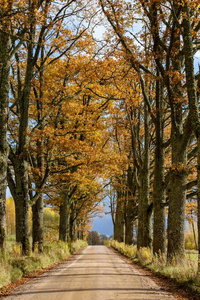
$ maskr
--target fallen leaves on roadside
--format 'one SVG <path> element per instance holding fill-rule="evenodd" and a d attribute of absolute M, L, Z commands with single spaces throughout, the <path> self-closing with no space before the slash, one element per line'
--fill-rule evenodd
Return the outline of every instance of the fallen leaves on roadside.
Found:
<path fill-rule="evenodd" d="M 19 286 L 24 284 L 41 275 L 46 272 L 47 272 L 57 266 L 65 262 L 71 258 L 72 256 L 71 254 L 67 259 L 57 262 L 53 263 L 53 264 L 41 269 L 35 271 L 28 274 L 24 277 L 20 279 L 18 279 L 11 283 L 5 286 L 0 289 L 0 298 L 1 298 L 10 294 L 13 290 L 14 289 Z"/>

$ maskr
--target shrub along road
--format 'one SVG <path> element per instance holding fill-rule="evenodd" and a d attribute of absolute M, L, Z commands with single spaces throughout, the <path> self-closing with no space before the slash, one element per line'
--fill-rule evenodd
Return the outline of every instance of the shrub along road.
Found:
<path fill-rule="evenodd" d="M 31 300 L 35 299 L 44 300 L 48 299 L 49 300 L 67 300 L 116 300 L 127 299 L 137 300 L 141 299 L 156 300 L 174 300 L 175 298 L 161 288 L 152 280 L 143 274 L 141 273 L 120 256 L 105 246 L 88 246 L 65 263 L 62 264 L 27 283 L 15 289 L 10 295 L 6 297 L 6 300 Z"/>

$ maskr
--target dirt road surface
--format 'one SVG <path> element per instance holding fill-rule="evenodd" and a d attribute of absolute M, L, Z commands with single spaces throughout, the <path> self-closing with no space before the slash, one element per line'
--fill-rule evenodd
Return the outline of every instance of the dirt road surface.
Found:
<path fill-rule="evenodd" d="M 73 256 L 71 259 L 48 272 L 17 288 L 11 294 L 4 299 L 7 300 L 90 300 L 144 300 L 176 300 L 173 296 L 163 290 L 149 278 L 134 268 L 134 266 L 126 262 L 126 260 L 105 246 L 88 246 L 78 254 Z"/>

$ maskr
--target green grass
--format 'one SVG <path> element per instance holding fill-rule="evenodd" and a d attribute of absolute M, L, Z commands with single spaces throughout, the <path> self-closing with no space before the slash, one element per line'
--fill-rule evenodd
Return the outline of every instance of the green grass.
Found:
<path fill-rule="evenodd" d="M 120 243 L 116 241 L 110 241 L 105 244 L 111 246 L 122 254 L 132 259 L 133 261 L 138 262 L 142 265 L 155 272 L 156 273 L 175 280 L 181 284 L 185 284 L 199 291 L 200 291 L 200 282 L 197 278 L 197 257 L 198 259 L 197 251 L 193 250 L 186 250 L 186 257 L 184 265 L 166 265 L 166 255 L 153 255 L 152 251 L 148 248 L 142 248 L 137 252 L 137 245 L 125 245 L 124 243 Z"/>
<path fill-rule="evenodd" d="M 44 245 L 44 251 L 42 254 L 36 253 L 32 253 L 30 256 L 24 257 L 20 255 L 21 251 L 19 244 L 15 243 L 13 236 L 8 236 L 7 245 L 6 251 L 2 254 L 0 254 L 0 288 L 12 282 L 17 279 L 19 279 L 27 275 L 32 272 L 46 267 L 54 263 L 67 259 L 68 256 L 76 251 L 81 248 L 85 247 L 88 243 L 86 241 L 78 240 L 70 244 L 70 250 L 67 243 L 54 241 L 49 242 Z"/>
<path fill-rule="evenodd" d="M 186 258 L 188 259 L 192 259 L 197 260 L 198 258 L 198 251 L 196 250 L 186 250 Z"/>

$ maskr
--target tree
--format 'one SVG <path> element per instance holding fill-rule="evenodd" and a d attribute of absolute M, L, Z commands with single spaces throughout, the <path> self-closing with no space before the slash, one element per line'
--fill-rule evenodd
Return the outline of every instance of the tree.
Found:
<path fill-rule="evenodd" d="M 12 57 L 14 56 L 17 50 L 21 47 L 22 43 L 26 30 L 25 26 L 21 25 L 17 32 L 15 29 L 15 21 L 13 25 L 13 17 L 19 20 L 22 20 L 26 11 L 26 7 L 23 7 L 23 3 L 14 1 L 7 0 L 0 3 L 0 48 L 1 52 L 0 56 L 1 76 L 0 92 L 1 102 L 0 121 L 1 143 L 1 155 L 1 178 L 0 183 L 1 187 L 0 191 L 0 246 L 2 250 L 5 245 L 5 202 L 7 182 L 7 168 L 9 148 L 7 142 L 7 126 L 8 121 L 9 85 L 10 66 Z"/>
<path fill-rule="evenodd" d="M 198 105 L 197 92 L 197 86 L 199 87 L 200 80 L 198 80 L 198 86 L 195 81 L 194 66 L 194 60 L 193 56 L 194 50 L 194 39 L 196 38 L 196 34 L 200 28 L 200 24 L 199 20 L 195 22 L 196 18 L 195 12 L 198 11 L 199 5 L 198 1 L 193 3 L 190 1 L 185 1 L 182 5 L 183 15 L 184 13 L 183 20 L 183 36 L 184 46 L 185 66 L 186 78 L 187 94 L 189 103 L 190 117 L 190 121 L 194 132 L 196 136 L 198 149 L 197 156 L 197 174 L 198 190 L 197 194 L 198 212 L 198 247 L 199 251 L 198 256 L 198 275 L 200 278 L 200 122 Z M 194 17 L 194 21 L 192 21 L 192 17 Z"/>
<path fill-rule="evenodd" d="M 11 13 L 12 7 L 12 3 L 10 0 L 9 3 L 6 1 L 0 4 L 0 75 L 1 73 L 0 82 L 0 133 L 1 137 L 0 144 L 0 202 L 0 249 L 3 250 L 5 246 L 6 228 L 6 206 L 5 202 L 6 198 L 7 178 L 7 159 L 8 155 L 7 136 L 7 130 L 8 108 L 9 80 L 10 60 L 10 19 L 6 17 Z"/>
<path fill-rule="evenodd" d="M 100 245 L 101 243 L 100 237 L 99 233 L 95 231 L 90 231 L 92 232 L 89 232 L 87 240 L 89 245 Z"/>
<path fill-rule="evenodd" d="M 63 56 L 69 50 L 70 50 L 79 38 L 85 31 L 81 24 L 69 31 L 65 26 L 65 19 L 70 16 L 75 16 L 80 7 L 76 6 L 72 0 L 54 7 L 54 1 L 46 1 L 33 1 L 26 6 L 28 14 L 28 19 L 25 18 L 27 40 L 23 43 L 23 47 L 15 54 L 16 62 L 14 67 L 13 65 L 14 79 L 17 82 L 12 85 L 13 102 L 11 106 L 13 116 L 16 120 L 15 129 L 17 135 L 17 139 L 11 137 L 10 144 L 10 150 L 9 159 L 13 167 L 8 173 L 8 181 L 11 192 L 15 201 L 16 213 L 16 228 L 18 228 L 16 235 L 16 240 L 22 244 L 22 250 L 24 254 L 29 254 L 29 241 L 28 214 L 29 200 L 33 205 L 41 196 L 39 189 L 32 199 L 29 199 L 29 178 L 28 172 L 29 158 L 29 138 L 28 134 L 29 126 L 29 110 L 31 97 L 32 85 L 35 74 L 40 73 L 50 64 Z M 40 190 L 43 186 L 45 181 L 43 177 L 39 185 Z M 43 58 L 43 62 L 39 62 L 40 53 Z M 45 44 L 45 57 L 41 54 L 44 49 Z M 51 42 L 47 39 L 51 36 Z M 20 57 L 22 61 L 22 65 L 19 61 Z M 20 22 L 16 26 L 21 26 Z M 39 238 L 42 239 L 42 233 Z M 42 207 L 41 203 L 38 207 Z M 11 122 L 14 122 L 12 117 Z"/>
<path fill-rule="evenodd" d="M 150 231 L 150 224 L 151 208 L 149 200 L 149 141 L 148 125 L 149 119 L 149 113 L 151 113 L 151 94 L 148 95 L 147 91 L 148 89 L 144 81 L 144 76 L 142 72 L 143 71 L 150 75 L 154 73 L 145 65 L 146 61 L 142 59 L 140 55 L 137 51 L 135 45 L 126 36 L 126 31 L 130 25 L 132 21 L 130 21 L 131 17 L 130 14 L 134 12 L 130 4 L 131 10 L 127 9 L 127 5 L 122 1 L 115 1 L 113 4 L 108 1 L 100 1 L 101 7 L 109 22 L 116 35 L 117 40 L 121 43 L 122 50 L 124 53 L 124 57 L 129 64 L 132 69 L 138 74 L 138 82 L 140 82 L 142 92 L 142 96 L 144 100 L 145 129 L 145 148 L 143 160 L 143 172 L 140 168 L 140 187 L 139 216 L 138 246 L 138 247 L 150 245 L 151 244 Z M 143 46 L 146 53 L 146 35 L 145 37 L 145 42 Z M 140 5 L 136 5 L 136 15 L 137 13 L 137 9 L 140 9 Z M 163 234 L 165 230 L 164 226 L 162 226 Z M 164 215 L 163 213 L 161 215 L 164 219 Z M 155 123 L 155 116 L 153 120 Z M 162 213 L 164 211 L 162 207 Z M 164 245 L 163 239 L 162 241 L 163 245 Z M 161 223 L 164 224 L 164 221 Z M 164 248 L 162 245 L 162 249 Z"/>
<path fill-rule="evenodd" d="M 122 48 L 127 61 L 139 75 L 145 101 L 149 112 L 152 113 L 151 101 L 146 96 L 146 88 L 144 84 L 144 74 L 153 76 L 155 84 L 156 104 L 157 113 L 152 118 L 155 125 L 156 132 L 154 194 L 154 251 L 164 251 L 164 244 L 165 220 L 164 216 L 165 196 L 164 176 L 163 141 L 163 113 L 158 113 L 162 107 L 170 108 L 171 125 L 171 137 L 169 143 L 171 146 L 171 170 L 166 178 L 168 187 L 169 205 L 168 232 L 168 262 L 175 256 L 177 262 L 184 260 L 184 235 L 185 203 L 186 196 L 185 189 L 187 178 L 187 148 L 190 142 L 192 131 L 192 127 L 190 123 L 190 117 L 186 108 L 188 104 L 185 97 L 184 74 L 183 68 L 184 64 L 183 49 L 183 45 L 181 35 L 181 20 L 185 13 L 182 11 L 182 7 L 178 1 L 169 2 L 167 7 L 162 1 L 135 1 L 135 7 L 126 5 L 125 1 L 100 1 L 101 7 L 116 35 L 116 37 Z M 145 30 L 141 35 L 140 39 L 136 38 L 128 29 L 138 17 L 131 17 L 133 11 L 137 13 L 143 17 L 142 21 L 146 22 Z M 140 52 L 147 54 L 149 59 L 151 58 L 151 65 L 145 65 Z M 147 31 L 149 36 L 150 54 L 146 50 L 146 42 L 142 43 L 147 37 Z M 130 37 L 140 42 L 140 49 L 134 45 Z M 191 11 L 196 21 L 195 7 L 196 3 L 194 3 Z M 198 22 L 194 21 L 195 30 L 198 30 Z M 164 107 L 163 105 L 163 95 L 167 101 Z M 155 239 L 159 231 L 161 239 Z M 163 179 L 157 182 L 159 176 Z M 158 155 L 158 148 L 162 155 Z"/>
<path fill-rule="evenodd" d="M 100 235 L 100 239 L 101 245 L 104 245 L 105 242 L 109 240 L 109 238 L 105 235 Z"/>

